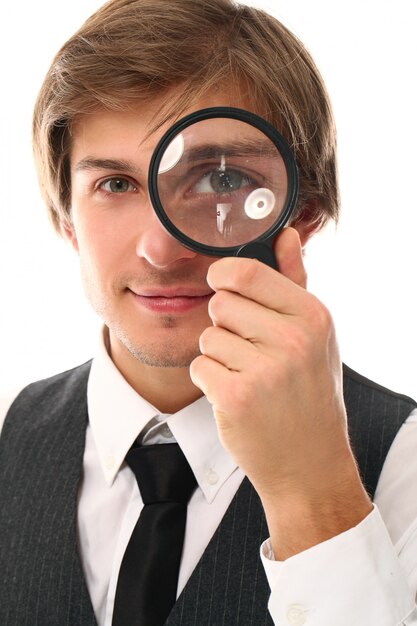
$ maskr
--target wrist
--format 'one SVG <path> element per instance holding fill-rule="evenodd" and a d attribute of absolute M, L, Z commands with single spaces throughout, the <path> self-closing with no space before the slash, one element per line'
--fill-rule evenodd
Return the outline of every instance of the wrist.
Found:
<path fill-rule="evenodd" d="M 313 489 L 289 491 L 280 495 L 279 499 L 268 497 L 262 500 L 269 530 L 271 543 L 275 558 L 281 561 L 330 539 L 356 526 L 367 517 L 372 510 L 372 503 L 363 486 L 356 471 L 354 478 L 340 479 L 336 487 L 334 484 L 326 485 L 322 484 Z"/>

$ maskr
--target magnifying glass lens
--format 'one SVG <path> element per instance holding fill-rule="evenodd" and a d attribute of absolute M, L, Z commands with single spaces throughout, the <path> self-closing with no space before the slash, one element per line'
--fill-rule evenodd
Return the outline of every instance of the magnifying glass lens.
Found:
<path fill-rule="evenodd" d="M 206 246 L 217 248 L 228 248 L 242 245 L 259 238 L 278 222 L 286 205 L 288 182 L 286 165 L 277 145 L 260 129 L 240 119 L 217 117 L 199 120 L 179 130 L 163 148 L 159 161 L 156 184 L 161 208 L 172 225 L 189 239 Z"/>

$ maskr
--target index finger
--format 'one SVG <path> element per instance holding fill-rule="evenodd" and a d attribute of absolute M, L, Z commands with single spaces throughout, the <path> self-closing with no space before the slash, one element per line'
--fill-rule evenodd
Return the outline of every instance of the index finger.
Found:
<path fill-rule="evenodd" d="M 214 291 L 225 290 L 237 293 L 266 307 L 285 314 L 299 314 L 304 310 L 306 294 L 305 289 L 277 271 L 255 259 L 227 257 L 215 262 L 210 266 L 207 277 L 208 284 Z"/>

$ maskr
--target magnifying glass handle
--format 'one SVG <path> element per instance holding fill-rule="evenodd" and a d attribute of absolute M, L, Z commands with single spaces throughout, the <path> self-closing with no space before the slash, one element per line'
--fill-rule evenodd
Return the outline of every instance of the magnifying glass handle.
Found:
<path fill-rule="evenodd" d="M 275 257 L 270 243 L 252 242 L 241 246 L 235 255 L 239 257 L 254 258 L 266 264 L 274 269 L 278 269 Z"/>

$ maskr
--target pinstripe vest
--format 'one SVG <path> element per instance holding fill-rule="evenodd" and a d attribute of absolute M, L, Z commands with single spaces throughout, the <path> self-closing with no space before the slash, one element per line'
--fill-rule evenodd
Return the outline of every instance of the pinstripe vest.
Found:
<path fill-rule="evenodd" d="M 77 493 L 81 474 L 87 421 L 86 389 L 90 365 L 89 363 L 65 373 L 30 385 L 15 400 L 6 419 L 1 439 L 0 546 L 1 567 L 0 612 L 0 626 L 92 626 L 96 623 L 77 551 L 76 522 Z M 167 620 L 166 626 L 259 626 L 272 624 L 267 608 L 269 589 L 259 557 L 259 545 L 268 535 L 264 514 L 258 497 L 249 481 L 245 479 Z M 351 440 L 366 487 L 373 496 L 386 454 L 400 426 L 416 405 L 412 400 L 379 387 L 345 367 L 344 374 L 345 400 L 348 412 Z"/>

